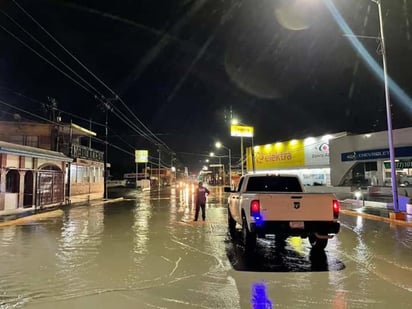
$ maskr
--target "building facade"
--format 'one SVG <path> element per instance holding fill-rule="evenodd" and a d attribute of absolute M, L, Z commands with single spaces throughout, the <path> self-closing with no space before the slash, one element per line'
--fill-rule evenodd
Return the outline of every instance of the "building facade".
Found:
<path fill-rule="evenodd" d="M 330 147 L 331 183 L 334 186 L 391 186 L 391 169 L 388 142 L 388 131 L 382 131 L 366 134 L 354 135 L 350 135 L 331 140 Z M 412 175 L 412 127 L 393 130 L 393 136 L 397 181 L 399 185 L 407 186 L 411 184 L 406 179 Z"/>
<path fill-rule="evenodd" d="M 0 141 L 0 211 L 15 210 L 29 208 L 40 209 L 44 207 L 57 206 L 65 203 L 65 181 L 66 165 L 72 161 L 62 153 Z"/>
<path fill-rule="evenodd" d="M 73 203 L 87 201 L 93 199 L 103 198 L 104 192 L 104 152 L 91 148 L 91 138 L 97 134 L 72 123 L 68 124 L 58 123 L 47 124 L 34 122 L 16 122 L 0 121 L 0 141 L 7 142 L 59 153 L 70 159 L 65 161 L 65 165 L 62 169 L 64 173 L 62 192 L 64 191 L 65 203 Z"/>

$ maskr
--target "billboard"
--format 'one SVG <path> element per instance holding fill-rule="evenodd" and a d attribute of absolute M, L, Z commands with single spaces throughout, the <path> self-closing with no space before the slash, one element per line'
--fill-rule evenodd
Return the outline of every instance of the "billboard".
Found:
<path fill-rule="evenodd" d="M 254 135 L 254 127 L 250 126 L 235 125 L 231 125 L 231 136 L 238 137 L 253 137 Z"/>
<path fill-rule="evenodd" d="M 135 150 L 135 163 L 147 163 L 148 161 L 148 150 Z"/>

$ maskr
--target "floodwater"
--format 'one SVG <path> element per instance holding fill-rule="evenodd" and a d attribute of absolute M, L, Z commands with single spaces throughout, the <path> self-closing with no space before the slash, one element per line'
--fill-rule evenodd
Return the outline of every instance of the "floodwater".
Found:
<path fill-rule="evenodd" d="M 221 189 L 211 187 L 212 194 L 208 201 L 206 222 L 192 222 L 194 213 L 192 187 L 166 189 L 155 193 L 120 190 L 112 194 L 124 195 L 126 199 L 120 202 L 79 206 L 52 212 L 39 219 L 26 221 L 18 225 L 0 228 L 0 308 L 258 308 L 412 308 L 412 229 L 354 216 L 341 215 L 342 228 L 338 236 L 330 241 L 324 253 L 311 252 L 308 240 L 290 237 L 284 246 L 276 247 L 274 240 L 259 240 L 256 255 L 244 256 L 242 243 L 237 239 L 231 239 L 227 232 L 226 198 Z"/>

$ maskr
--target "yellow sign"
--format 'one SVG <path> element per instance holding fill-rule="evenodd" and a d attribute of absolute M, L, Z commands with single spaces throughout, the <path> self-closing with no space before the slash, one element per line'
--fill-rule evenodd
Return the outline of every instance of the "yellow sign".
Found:
<path fill-rule="evenodd" d="M 231 136 L 240 137 L 253 137 L 254 135 L 254 127 L 250 126 L 232 125 L 231 126 Z"/>
<path fill-rule="evenodd" d="M 147 163 L 148 161 L 148 150 L 135 150 L 135 163 Z"/>
<path fill-rule="evenodd" d="M 279 168 L 284 168 L 299 167 L 304 166 L 305 162 L 304 149 L 304 140 L 292 140 L 286 142 L 257 146 L 254 147 L 255 169 L 258 170 L 267 170 Z M 247 166 L 248 170 L 252 170 L 251 152 L 248 148 L 248 155 Z"/>

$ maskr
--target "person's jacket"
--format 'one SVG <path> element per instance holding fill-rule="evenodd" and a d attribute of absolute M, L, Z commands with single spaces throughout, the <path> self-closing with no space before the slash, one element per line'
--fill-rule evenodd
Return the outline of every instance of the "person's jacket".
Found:
<path fill-rule="evenodd" d="M 203 187 L 198 187 L 197 192 L 197 202 L 200 204 L 205 204 L 206 202 L 206 194 L 209 194 L 210 192 L 207 188 Z"/>

